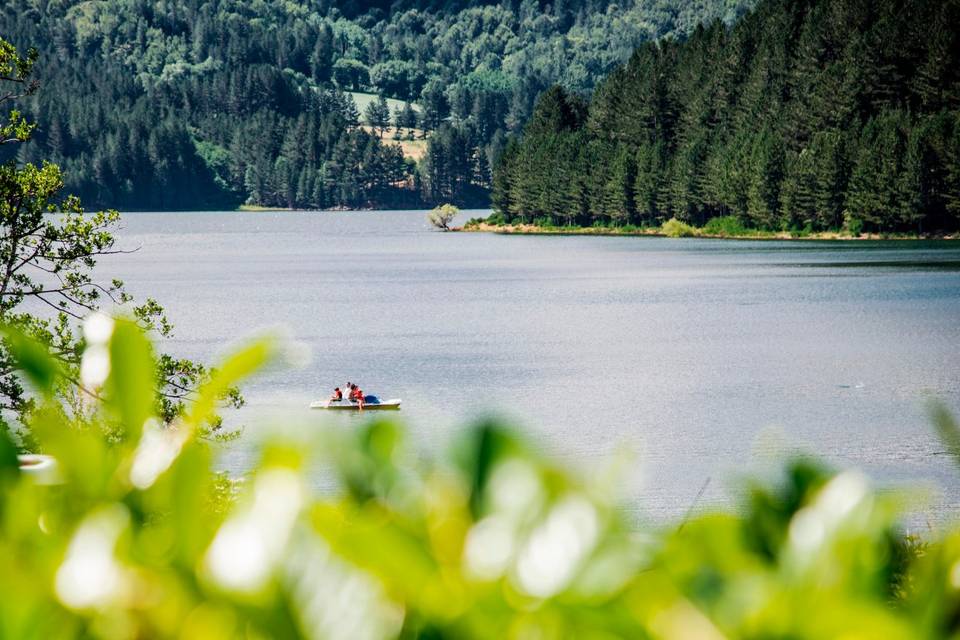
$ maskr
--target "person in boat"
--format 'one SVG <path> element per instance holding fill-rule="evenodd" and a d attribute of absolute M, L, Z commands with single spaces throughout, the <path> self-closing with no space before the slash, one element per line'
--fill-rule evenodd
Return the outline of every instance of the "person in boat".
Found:
<path fill-rule="evenodd" d="M 343 394 L 340 388 L 336 387 L 330 399 L 331 401 L 338 402 L 343 400 Z"/>
<path fill-rule="evenodd" d="M 365 401 L 364 395 L 361 389 L 354 384 L 353 391 L 353 401 L 358 404 L 358 410 L 362 411 L 364 407 Z"/>
<path fill-rule="evenodd" d="M 351 402 L 357 402 L 363 399 L 363 392 L 356 384 L 352 384 L 349 391 L 348 398 Z"/>

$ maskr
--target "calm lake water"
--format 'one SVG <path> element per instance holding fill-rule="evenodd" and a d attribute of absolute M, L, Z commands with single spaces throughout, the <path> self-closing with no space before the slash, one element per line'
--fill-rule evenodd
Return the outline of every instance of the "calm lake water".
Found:
<path fill-rule="evenodd" d="M 515 420 L 537 446 L 589 472 L 605 467 L 618 451 L 636 452 L 622 483 L 624 498 L 639 519 L 658 521 L 684 513 L 707 484 L 699 506 L 731 502 L 746 475 L 766 472 L 792 451 L 817 452 L 838 466 L 861 467 L 881 486 L 923 486 L 931 492 L 914 523 L 940 522 L 960 515 L 960 476 L 934 435 L 925 412 L 926 397 L 939 397 L 960 414 L 960 244 L 749 242 L 687 239 L 517 236 L 435 233 L 421 212 L 279 213 L 137 213 L 125 215 L 120 244 L 140 251 L 102 261 L 104 273 L 123 278 L 133 294 L 159 298 L 177 328 L 177 338 L 165 348 L 178 354 L 209 360 L 258 329 L 282 327 L 306 362 L 301 367 L 270 372 L 244 385 L 248 408 L 227 414 L 228 423 L 248 425 L 244 438 L 223 447 L 221 465 L 240 474 L 252 464 L 252 443 L 265 414 L 309 428 L 329 418 L 305 407 L 348 379 L 360 382 L 365 391 L 404 399 L 402 415 L 420 446 L 429 451 L 443 446 L 473 418 L 493 413 Z"/>

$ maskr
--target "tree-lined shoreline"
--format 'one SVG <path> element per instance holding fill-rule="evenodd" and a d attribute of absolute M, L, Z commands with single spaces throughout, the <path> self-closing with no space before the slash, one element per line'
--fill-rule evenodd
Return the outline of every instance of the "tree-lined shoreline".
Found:
<path fill-rule="evenodd" d="M 491 233 L 505 235 L 614 236 L 659 237 L 692 237 L 706 239 L 729 240 L 821 241 L 951 241 L 960 240 L 960 233 L 931 234 L 865 233 L 853 235 L 840 231 L 804 232 L 749 230 L 740 233 L 712 233 L 701 228 L 691 227 L 692 231 L 687 233 L 667 233 L 662 226 L 652 227 L 593 227 L 559 226 L 528 224 L 494 224 L 483 221 L 471 221 L 461 227 L 450 229 L 454 231 L 473 233 Z"/>
<path fill-rule="evenodd" d="M 949 234 L 960 228 L 960 67 L 960 1 L 888 0 L 868 4 L 854 0 L 766 0 L 730 28 L 718 22 L 697 30 L 688 40 L 644 44 L 596 90 L 589 102 L 557 85 L 543 94 L 522 138 L 509 141 L 494 171 L 493 206 L 507 223 L 571 226 L 656 226 L 672 218 L 701 227 L 715 218 L 733 217 L 743 228 L 797 234 L 842 232 L 856 237 L 862 233 Z"/>

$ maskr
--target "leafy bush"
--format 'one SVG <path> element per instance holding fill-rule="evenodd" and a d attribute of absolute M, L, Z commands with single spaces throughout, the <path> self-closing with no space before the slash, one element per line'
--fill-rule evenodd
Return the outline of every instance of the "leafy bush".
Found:
<path fill-rule="evenodd" d="M 688 224 L 674 218 L 665 221 L 661 227 L 661 232 L 665 235 L 672 238 L 685 237 L 691 237 L 697 235 L 697 229 Z"/>
<path fill-rule="evenodd" d="M 547 229 L 551 229 L 555 227 L 554 221 L 551 216 L 542 216 L 542 217 L 533 218 L 532 225 L 537 227 Z"/>
<path fill-rule="evenodd" d="M 444 231 L 450 231 L 449 225 L 459 213 L 459 209 L 455 206 L 450 204 L 443 204 L 430 211 L 428 215 L 428 220 L 436 227 Z"/>
<path fill-rule="evenodd" d="M 220 392 L 265 363 L 274 349 L 269 341 L 258 341 L 224 361 L 177 424 L 164 430 L 153 416 L 151 347 L 132 323 L 99 319 L 83 358 L 99 398 L 81 421 L 70 418 L 52 399 L 59 368 L 43 351 L 17 341 L 14 356 L 39 397 L 32 431 L 58 464 L 58 478 L 20 469 L 9 438 L 0 435 L 0 635 L 12 638 L 323 638 L 662 637 L 920 638 L 952 636 L 960 632 L 960 596 L 955 577 L 960 555 L 960 532 L 926 546 L 896 533 L 896 497 L 872 492 L 863 476 L 851 471 L 834 475 L 808 460 L 791 463 L 778 487 L 752 487 L 742 508 L 732 513 L 702 514 L 658 530 L 636 529 L 609 498 L 612 481 L 603 473 L 582 481 L 545 459 L 500 425 L 484 422 L 465 432 L 448 455 L 426 465 L 408 446 L 398 425 L 384 421 L 275 435 L 259 446 L 259 463 L 242 484 L 228 482 L 214 471 L 211 445 L 195 436 Z M 960 451 L 957 427 L 944 412 L 937 422 L 950 452 Z M 315 492 L 305 473 L 320 468 L 335 484 Z"/>
<path fill-rule="evenodd" d="M 862 219 L 853 216 L 848 212 L 844 212 L 844 230 L 851 236 L 858 237 L 862 234 L 864 227 L 864 223 Z"/>
<path fill-rule="evenodd" d="M 721 216 L 710 219 L 702 229 L 703 234 L 723 237 L 738 236 L 745 235 L 751 232 L 742 223 L 738 217 L 734 216 Z"/>
<path fill-rule="evenodd" d="M 488 216 L 485 220 L 486 223 L 490 225 L 502 226 L 507 224 L 507 220 L 502 212 L 495 211 Z"/>

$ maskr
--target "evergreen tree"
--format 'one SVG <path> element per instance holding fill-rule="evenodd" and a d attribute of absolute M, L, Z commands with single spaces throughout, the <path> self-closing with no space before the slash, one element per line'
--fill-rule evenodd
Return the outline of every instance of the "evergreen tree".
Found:
<path fill-rule="evenodd" d="M 638 219 L 642 224 L 653 224 L 661 215 L 659 196 L 663 186 L 663 169 L 662 162 L 663 150 L 662 143 L 655 144 L 645 144 L 639 147 L 635 160 L 636 173 L 633 188 L 633 199 Z"/>
<path fill-rule="evenodd" d="M 384 96 L 380 95 L 377 100 L 370 102 L 364 112 L 365 119 L 368 125 L 382 138 L 384 133 L 390 127 L 391 121 L 391 113 L 387 102 Z"/>
<path fill-rule="evenodd" d="M 416 128 L 418 123 L 418 118 L 417 113 L 410 102 L 406 101 L 397 118 L 398 125 L 410 130 Z"/>
<path fill-rule="evenodd" d="M 843 195 L 846 191 L 849 177 L 849 166 L 844 135 L 838 131 L 821 131 L 814 134 L 810 146 L 815 163 L 813 167 L 813 209 L 816 215 L 812 225 L 819 230 L 841 228 L 843 221 Z"/>
<path fill-rule="evenodd" d="M 584 224 L 632 221 L 647 223 L 672 217 L 699 224 L 714 216 L 735 214 L 747 225 L 767 229 L 802 227 L 815 230 L 836 229 L 844 225 L 876 231 L 957 230 L 960 194 L 957 134 L 960 107 L 960 49 L 955 24 L 960 15 L 958 0 L 806 1 L 798 4 L 766 0 L 731 28 L 718 23 L 698 26 L 687 40 L 641 45 L 626 64 L 614 70 L 595 91 L 585 115 L 570 92 L 559 86 L 545 91 L 535 106 L 512 161 L 494 170 L 493 183 L 502 181 L 497 171 L 508 171 L 509 209 L 514 216 L 551 216 L 577 209 Z M 551 145 L 552 136 L 581 134 L 586 154 L 570 167 Z M 565 197 L 576 203 L 553 203 L 556 175 L 579 177 L 578 185 Z M 555 155 L 548 162 L 544 149 Z"/>
<path fill-rule="evenodd" d="M 781 183 L 783 179 L 784 156 L 780 140 L 770 131 L 765 129 L 755 137 L 751 162 L 751 179 L 748 190 L 747 216 L 755 226 L 762 229 L 776 228 L 778 219 Z"/>
<path fill-rule="evenodd" d="M 604 187 L 604 201 L 603 205 L 606 216 L 617 226 L 636 220 L 633 197 L 633 190 L 636 179 L 636 168 L 628 148 L 624 145 L 619 145 L 614 153 L 608 181 Z"/>

